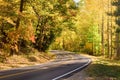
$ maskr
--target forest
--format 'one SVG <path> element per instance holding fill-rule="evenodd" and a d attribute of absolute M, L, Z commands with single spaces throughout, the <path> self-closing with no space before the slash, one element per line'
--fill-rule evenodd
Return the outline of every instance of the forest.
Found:
<path fill-rule="evenodd" d="M 81 0 L 77 2 L 73 0 L 48 0 L 50 1 L 44 0 L 0 0 L 0 53 L 1 60 L 3 57 L 7 57 L 15 55 L 20 55 L 24 54 L 28 55 L 31 51 L 37 50 L 40 52 L 46 52 L 49 50 L 66 50 L 76 52 L 81 52 L 97 56 L 105 56 L 106 58 L 115 59 L 120 59 L 120 18 L 119 20 L 120 12 L 120 0 Z"/>
<path fill-rule="evenodd" d="M 45 62 L 47 62 L 53 60 L 57 60 L 58 56 L 54 56 L 56 55 L 50 53 L 51 50 L 55 50 L 66 51 L 75 52 L 72 55 L 74 57 L 78 59 L 78 57 L 83 54 L 89 56 L 87 55 L 92 56 L 91 59 L 92 61 L 90 65 L 87 69 L 87 74 L 92 77 L 96 77 L 91 79 L 86 79 L 89 80 L 120 80 L 120 0 L 0 0 L 0 70 L 26 66 L 39 64 Z M 72 56 L 71 55 L 71 54 L 67 55 L 65 53 L 65 56 L 61 57 L 60 56 L 61 60 L 65 58 L 69 61 L 68 57 Z M 0 74 L 0 79 L 5 77 L 4 75 L 2 78 Z M 7 77 L 11 77 L 11 73 L 10 76 L 8 75 Z M 75 59 L 70 59 L 73 60 L 77 60 Z M 87 58 L 83 58 L 86 59 L 87 61 Z"/>

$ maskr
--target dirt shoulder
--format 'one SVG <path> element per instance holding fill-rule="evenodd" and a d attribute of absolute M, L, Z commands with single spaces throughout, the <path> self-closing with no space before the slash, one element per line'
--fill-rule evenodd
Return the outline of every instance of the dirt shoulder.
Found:
<path fill-rule="evenodd" d="M 7 59 L 3 62 L 0 62 L 0 70 L 5 70 L 9 69 L 22 67 L 35 65 L 48 62 L 52 60 L 54 60 L 55 57 L 56 56 L 50 53 L 43 53 L 38 52 L 34 53 L 27 55 L 22 54 L 24 55 L 15 55 L 5 58 Z"/>

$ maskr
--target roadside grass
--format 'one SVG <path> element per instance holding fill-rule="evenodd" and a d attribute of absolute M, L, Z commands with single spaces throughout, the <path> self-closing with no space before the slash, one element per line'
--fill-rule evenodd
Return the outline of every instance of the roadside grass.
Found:
<path fill-rule="evenodd" d="M 98 57 L 95 61 L 94 59 L 91 65 L 90 65 L 86 71 L 86 72 L 91 79 L 89 80 L 120 80 L 120 61 L 118 60 L 112 60 L 101 57 Z"/>
<path fill-rule="evenodd" d="M 37 51 L 34 52 L 36 53 L 31 53 L 24 55 L 26 54 L 19 55 L 15 55 L 8 57 L 7 58 L 4 62 L 0 62 L 0 70 L 4 70 L 14 68 L 23 67 L 28 66 L 35 65 L 47 62 L 53 60 L 55 57 L 56 56 L 50 53 L 42 53 L 41 51 L 41 53 Z"/>

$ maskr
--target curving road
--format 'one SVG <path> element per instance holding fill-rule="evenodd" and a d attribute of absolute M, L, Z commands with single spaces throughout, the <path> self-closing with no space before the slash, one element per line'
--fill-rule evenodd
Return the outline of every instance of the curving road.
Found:
<path fill-rule="evenodd" d="M 51 52 L 54 54 L 56 54 L 56 60 L 46 63 L 38 65 L 28 67 L 20 68 L 12 69 L 10 70 L 0 71 L 0 80 L 62 80 L 66 78 L 67 77 L 68 77 L 77 71 L 79 71 L 86 67 L 87 66 L 91 63 L 91 59 L 87 58 L 87 57 L 76 54 L 74 54 L 71 52 L 66 51 L 52 50 Z"/>

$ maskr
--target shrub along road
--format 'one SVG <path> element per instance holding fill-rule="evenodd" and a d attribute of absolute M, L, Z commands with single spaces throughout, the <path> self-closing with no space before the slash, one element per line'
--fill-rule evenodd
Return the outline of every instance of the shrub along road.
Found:
<path fill-rule="evenodd" d="M 65 76 L 69 76 L 73 73 L 82 69 L 88 65 L 90 64 L 91 60 L 88 58 L 84 56 L 82 56 L 78 54 L 74 54 L 71 52 L 64 51 L 52 50 L 54 51 L 50 51 L 55 54 L 56 54 L 56 60 L 46 63 L 38 65 L 28 67 L 20 68 L 12 69 L 10 70 L 0 71 L 0 80 L 62 80 L 60 79 L 67 77 Z"/>

